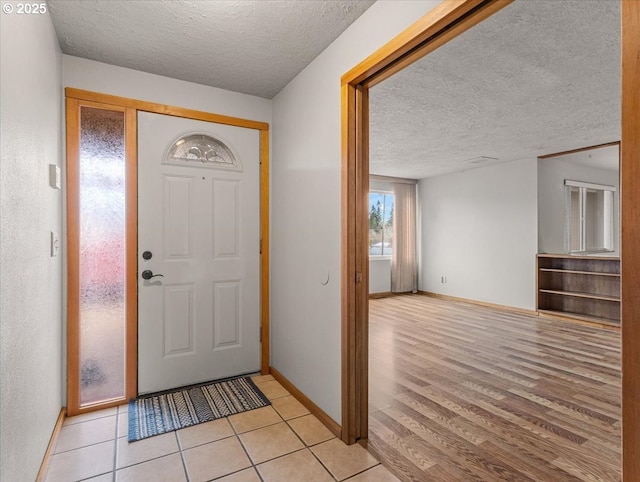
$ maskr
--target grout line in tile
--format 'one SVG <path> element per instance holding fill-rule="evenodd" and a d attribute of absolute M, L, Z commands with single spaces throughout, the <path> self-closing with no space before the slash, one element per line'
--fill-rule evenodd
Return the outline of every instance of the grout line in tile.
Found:
<path fill-rule="evenodd" d="M 172 431 L 175 433 L 176 439 L 177 444 L 179 452 L 183 453 L 183 450 L 185 450 L 182 446 L 182 444 L 180 438 L 177 433 L 179 431 L 177 430 Z"/>
<path fill-rule="evenodd" d="M 117 468 L 116 468 L 115 472 L 132 467 L 134 467 L 145 463 L 148 462 L 160 459 L 167 456 L 177 454 L 181 452 L 179 451 L 180 450 L 168 453 L 155 457 L 138 462 L 127 465 L 123 467 Z"/>
<path fill-rule="evenodd" d="M 213 479 L 208 480 L 207 482 L 212 482 L 238 473 L 248 469 L 250 468 L 254 468 L 255 471 L 255 466 L 251 465 L 253 466 L 243 468 L 227 474 L 223 475 L 220 476 Z"/>
<path fill-rule="evenodd" d="M 227 436 L 214 440 L 201 443 L 186 448 L 182 448 L 180 444 L 180 442 L 178 443 L 180 451 L 186 451 L 199 447 L 224 440 L 236 436 L 236 434 L 232 434 Z M 246 433 L 250 433 L 248 432 L 243 432 L 243 434 Z M 178 439 L 179 440 L 179 436 Z"/>
<path fill-rule="evenodd" d="M 236 437 L 239 442 L 252 466 L 255 466 L 255 464 L 243 442 L 239 435 L 236 435 Z M 247 433 L 251 433 L 249 432 L 244 432 Z"/>
<path fill-rule="evenodd" d="M 355 473 L 352 475 L 351 475 L 345 479 L 343 479 L 343 482 L 347 482 L 352 479 L 359 475 L 364 473 L 377 467 L 382 464 L 379 461 L 377 464 L 367 468 L 359 472 Z"/>
<path fill-rule="evenodd" d="M 240 436 L 233 425 L 229 420 L 228 422 L 231 427 L 235 437 L 236 437 L 247 457 L 251 465 L 256 471 L 257 473 L 257 469 L 253 461 L 240 437 Z M 247 431 L 249 432 L 243 432 L 245 433 L 249 433 L 252 431 Z"/>
<path fill-rule="evenodd" d="M 97 442 L 91 443 L 77 447 L 67 450 L 51 454 L 51 457 L 58 455 L 64 454 L 89 447 L 97 445 L 106 443 L 112 440 L 113 439 L 108 439 L 106 440 L 99 441 Z"/>
<path fill-rule="evenodd" d="M 114 439 L 114 453 L 113 457 L 112 474 L 112 482 L 116 482 L 117 459 L 118 445 L 118 440 L 117 433 L 118 432 L 116 432 L 116 436 Z M 117 420 L 116 421 L 116 430 L 117 431 Z"/>
<path fill-rule="evenodd" d="M 186 465 L 186 462 L 184 458 L 183 450 L 181 444 L 180 439 L 178 436 L 177 431 L 178 430 L 174 431 L 176 438 L 177 443 L 182 464 L 185 476 L 186 481 L 189 482 L 190 480 Z"/>
<path fill-rule="evenodd" d="M 94 478 L 109 474 L 112 474 L 112 472 L 110 470 L 109 472 L 105 472 L 100 474 L 92 475 L 91 476 L 87 478 L 79 479 L 78 482 L 81 482 L 93 479 Z M 113 475 L 112 475 L 112 479 L 113 479 Z"/>
<path fill-rule="evenodd" d="M 280 455 L 271 459 L 263 461 L 258 464 L 253 464 L 257 471 L 259 465 L 263 465 L 285 457 L 296 453 L 304 451 L 310 449 L 307 447 L 303 447 L 303 448 L 296 450 L 293 451 L 286 454 Z"/>
<path fill-rule="evenodd" d="M 272 402 L 274 400 L 282 398 L 289 396 L 291 395 L 289 394 L 285 394 L 283 395 L 272 397 L 268 397 L 269 401 Z"/>
<path fill-rule="evenodd" d="M 248 430 L 244 432 L 236 433 L 237 436 L 243 435 L 254 431 L 269 427 L 283 422 L 285 420 L 282 420 L 266 425 L 250 430 Z"/>
<path fill-rule="evenodd" d="M 228 416 L 224 418 L 226 418 L 232 430 L 234 435 L 238 440 L 245 453 L 247 456 L 251 466 L 257 474 L 261 482 L 265 482 L 253 461 L 244 446 L 240 437 L 232 423 L 229 420 Z M 248 433 L 252 431 L 250 431 L 243 433 Z M 225 438 L 230 438 L 229 436 Z"/>
<path fill-rule="evenodd" d="M 285 422 L 289 428 L 296 436 L 301 442 L 305 448 L 307 448 L 309 447 L 306 443 L 301 437 L 288 422 L 290 421 L 286 420 L 285 421 Z"/>
<path fill-rule="evenodd" d="M 69 423 L 65 423 L 65 422 L 70 419 L 75 417 L 67 417 L 64 419 L 62 427 L 67 427 L 76 425 L 84 423 L 91 422 L 101 419 L 119 415 L 117 409 L 115 414 L 111 414 L 98 416 L 85 420 Z"/>
<path fill-rule="evenodd" d="M 238 433 L 233 425 L 229 421 L 229 417 L 225 417 L 231 427 L 233 434 L 215 441 L 225 440 L 232 437 L 236 437 L 248 458 L 250 465 L 255 471 L 261 481 L 265 481 L 258 469 L 258 465 L 264 464 L 287 456 L 301 451 L 308 450 L 330 476 L 335 481 L 339 481 L 329 470 L 310 448 L 325 442 L 320 442 L 311 445 L 307 445 L 289 423 L 290 420 L 296 420 L 310 414 L 304 414 L 287 420 L 278 412 L 274 409 L 280 420 L 272 424 L 244 432 Z M 303 448 L 294 451 L 257 464 L 253 462 L 239 435 L 245 434 L 281 423 L 284 422 L 287 426 L 303 444 Z M 208 442 L 184 449 L 181 444 L 177 431 L 173 431 L 176 439 L 178 450 L 174 452 L 126 466 L 125 468 L 132 467 L 176 453 L 180 454 L 182 464 L 186 479 L 190 481 L 183 453 L 186 450 L 211 443 L 212 442 Z M 113 482 L 115 482 L 117 470 L 118 444 L 119 439 L 126 437 L 118 437 L 118 416 L 120 412 L 116 413 L 116 423 L 114 440 L 113 470 L 98 475 L 104 475 L 111 473 Z M 380 464 L 379 460 L 377 464 L 349 477 L 352 478 L 375 467 Z M 247 469 L 245 468 L 238 471 L 219 477 L 216 480 Z M 104 417 L 99 417 L 90 421 L 101 418 L 105 418 L 114 415 L 108 415 Z M 283 395 L 283 397 L 275 397 L 274 399 L 282 398 L 288 395 Z M 60 453 L 65 453 L 79 449 L 75 449 Z M 90 444 L 86 446 L 97 445 L 95 444 Z"/>
<path fill-rule="evenodd" d="M 288 422 L 289 421 L 298 419 L 309 415 L 314 415 L 309 412 L 310 413 L 307 413 L 290 418 L 284 421 Z M 277 410 L 276 411 L 277 413 Z"/>
<path fill-rule="evenodd" d="M 337 478 L 333 474 L 310 448 L 308 448 L 309 451 L 313 456 L 320 464 L 330 476 L 331 477 L 332 477 L 334 481 L 339 482 Z"/>
<path fill-rule="evenodd" d="M 310 445 L 306 443 L 293 427 L 287 423 L 291 420 L 296 420 L 296 419 L 311 415 L 315 418 L 318 419 L 312 414 L 306 414 L 289 420 L 285 420 L 285 422 L 294 433 L 300 440 L 306 448 L 310 448 L 329 441 L 336 437 L 332 433 L 332 438 L 318 442 L 315 443 Z"/>

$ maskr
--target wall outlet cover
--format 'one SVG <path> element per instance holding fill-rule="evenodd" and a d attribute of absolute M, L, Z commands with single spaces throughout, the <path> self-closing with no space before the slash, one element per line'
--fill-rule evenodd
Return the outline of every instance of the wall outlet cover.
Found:
<path fill-rule="evenodd" d="M 55 189 L 61 189 L 61 174 L 60 167 L 54 164 L 49 164 L 49 178 L 50 186 Z"/>

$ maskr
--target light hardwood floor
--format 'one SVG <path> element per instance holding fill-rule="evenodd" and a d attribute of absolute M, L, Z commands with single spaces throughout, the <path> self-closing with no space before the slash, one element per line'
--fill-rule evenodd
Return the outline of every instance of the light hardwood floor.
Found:
<path fill-rule="evenodd" d="M 369 448 L 404 481 L 619 481 L 621 444 L 620 385 L 620 337 L 618 332 L 471 305 L 440 300 L 420 295 L 408 295 L 370 301 Z"/>

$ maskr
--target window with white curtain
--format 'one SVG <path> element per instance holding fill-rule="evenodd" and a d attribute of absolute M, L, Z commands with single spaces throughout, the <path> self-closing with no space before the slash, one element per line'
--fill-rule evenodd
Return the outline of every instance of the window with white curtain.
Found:
<path fill-rule="evenodd" d="M 417 292 L 417 277 L 418 273 L 417 258 L 416 207 L 416 185 L 412 183 L 395 182 L 394 187 L 395 204 L 394 209 L 394 247 L 391 262 L 391 291 L 396 293 Z"/>

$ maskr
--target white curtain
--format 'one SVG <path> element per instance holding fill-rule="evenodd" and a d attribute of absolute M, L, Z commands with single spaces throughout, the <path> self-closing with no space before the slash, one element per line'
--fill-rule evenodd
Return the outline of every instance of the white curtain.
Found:
<path fill-rule="evenodd" d="M 393 239 L 391 270 L 391 291 L 395 293 L 412 292 L 417 292 L 417 280 L 418 274 L 416 247 L 416 184 L 394 183 Z"/>

